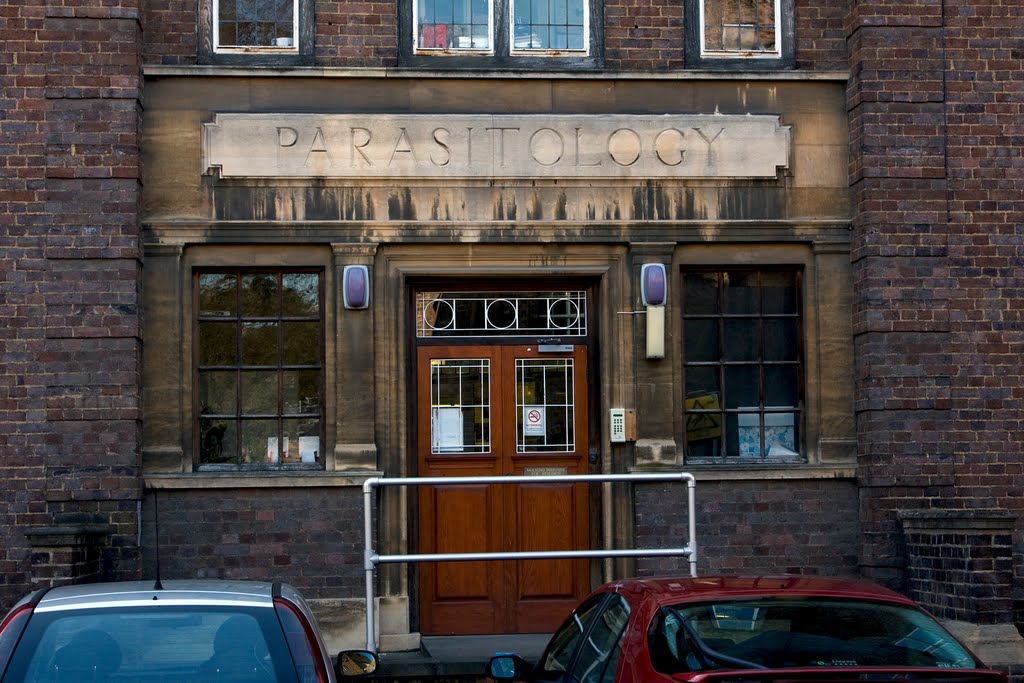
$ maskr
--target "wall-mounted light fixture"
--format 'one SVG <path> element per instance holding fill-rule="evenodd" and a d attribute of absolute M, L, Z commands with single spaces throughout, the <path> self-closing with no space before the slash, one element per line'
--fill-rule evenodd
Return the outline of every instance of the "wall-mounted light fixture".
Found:
<path fill-rule="evenodd" d="M 646 359 L 660 359 L 665 357 L 665 305 L 667 298 L 667 278 L 665 265 L 660 263 L 642 264 L 640 283 L 642 302 L 646 310 Z"/>
<path fill-rule="evenodd" d="M 644 306 L 665 306 L 667 295 L 666 265 L 659 263 L 642 264 L 641 273 L 641 298 Z"/>
<path fill-rule="evenodd" d="M 345 309 L 367 309 L 369 304 L 369 282 L 368 267 L 364 265 L 350 265 L 343 268 L 343 300 Z"/>

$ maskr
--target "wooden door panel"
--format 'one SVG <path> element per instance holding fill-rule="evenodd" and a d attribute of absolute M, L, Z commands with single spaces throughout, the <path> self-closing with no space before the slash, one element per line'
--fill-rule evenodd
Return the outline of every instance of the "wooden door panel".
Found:
<path fill-rule="evenodd" d="M 577 346 L 571 354 L 544 354 L 535 346 L 429 346 L 418 348 L 417 397 L 419 476 L 481 476 L 585 472 L 587 448 L 586 347 Z M 421 630 L 424 634 L 523 633 L 552 631 L 589 588 L 589 563 L 585 559 L 424 563 L 421 567 Z M 588 547 L 588 488 L 585 484 L 550 484 L 420 487 L 420 552 L 470 552 L 581 549 Z"/>
<path fill-rule="evenodd" d="M 433 489 L 435 526 L 436 531 L 434 549 L 428 552 L 447 553 L 487 552 L 493 549 L 490 539 L 495 527 L 493 512 L 497 506 L 492 500 L 493 487 L 480 486 L 437 487 Z M 489 577 L 494 569 L 489 562 L 459 562 L 440 562 L 437 567 L 437 585 L 435 593 L 436 600 L 493 599 L 492 591 L 493 587 Z"/>

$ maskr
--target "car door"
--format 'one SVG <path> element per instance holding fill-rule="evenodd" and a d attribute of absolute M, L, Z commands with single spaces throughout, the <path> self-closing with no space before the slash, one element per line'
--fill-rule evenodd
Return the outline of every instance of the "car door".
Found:
<path fill-rule="evenodd" d="M 630 613 L 629 604 L 616 593 L 602 593 L 590 598 L 575 609 L 552 637 L 539 662 L 534 680 L 549 683 L 610 683 L 615 680 L 623 639 Z"/>

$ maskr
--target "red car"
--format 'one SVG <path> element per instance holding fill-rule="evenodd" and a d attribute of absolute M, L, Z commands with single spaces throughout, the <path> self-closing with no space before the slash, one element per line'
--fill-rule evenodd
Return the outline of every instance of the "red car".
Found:
<path fill-rule="evenodd" d="M 554 634 L 536 666 L 513 654 L 496 654 L 489 662 L 486 674 L 497 681 L 521 680 L 533 683 L 634 683 L 658 681 L 800 683 L 815 681 L 888 681 L 894 679 L 954 683 L 1006 683 L 1007 676 L 986 666 L 929 614 L 903 595 L 866 581 L 799 576 L 725 577 L 634 579 L 608 582 L 585 599 Z"/>

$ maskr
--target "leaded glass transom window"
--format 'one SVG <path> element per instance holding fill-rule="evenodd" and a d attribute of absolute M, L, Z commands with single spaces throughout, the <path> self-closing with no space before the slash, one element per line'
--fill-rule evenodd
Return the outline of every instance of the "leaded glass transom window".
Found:
<path fill-rule="evenodd" d="M 532 336 L 549 334 L 559 336 L 586 336 L 586 293 L 581 291 L 550 292 L 438 292 L 418 292 L 417 299 L 417 337 Z"/>

